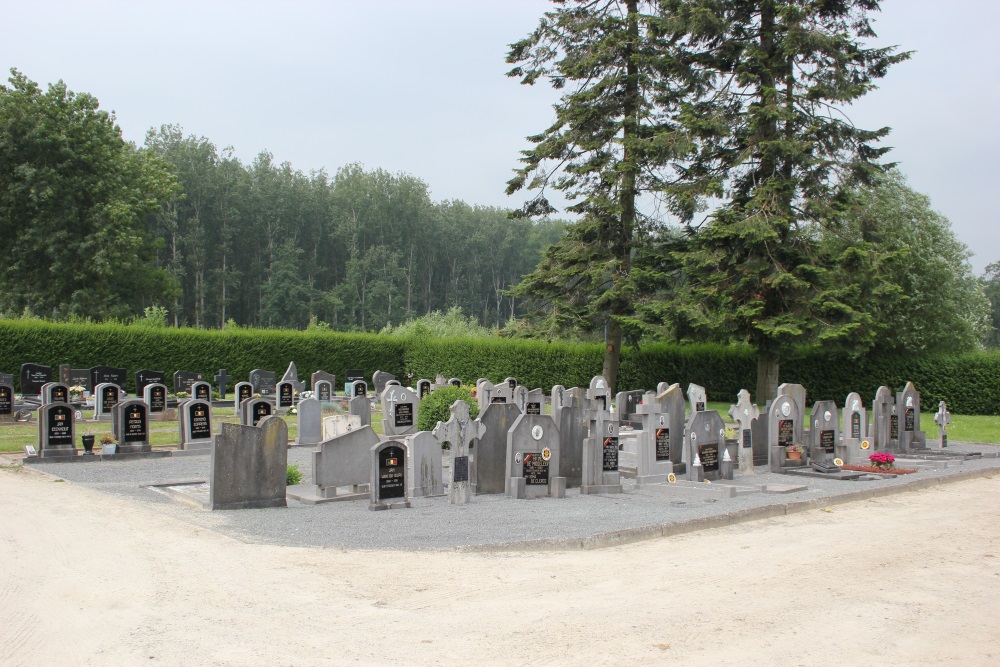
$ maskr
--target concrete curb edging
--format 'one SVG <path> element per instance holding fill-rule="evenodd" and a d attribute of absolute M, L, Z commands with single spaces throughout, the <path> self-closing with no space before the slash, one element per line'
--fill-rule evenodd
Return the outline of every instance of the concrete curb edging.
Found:
<path fill-rule="evenodd" d="M 920 490 L 945 484 L 992 476 L 1000 474 L 1000 469 L 991 467 L 932 478 L 917 479 L 893 486 L 867 489 L 840 495 L 764 506 L 682 521 L 627 529 L 578 538 L 545 538 L 501 544 L 458 546 L 455 551 L 490 553 L 528 551 L 576 551 L 609 548 L 664 537 L 669 537 L 709 529 L 729 526 L 747 522 L 779 517 L 802 512 Z"/>

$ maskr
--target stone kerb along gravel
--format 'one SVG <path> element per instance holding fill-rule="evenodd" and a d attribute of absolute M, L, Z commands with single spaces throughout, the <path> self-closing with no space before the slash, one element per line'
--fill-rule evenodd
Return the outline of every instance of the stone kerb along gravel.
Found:
<path fill-rule="evenodd" d="M 412 508 L 391 512 L 370 512 L 364 500 L 309 506 L 290 499 L 287 508 L 278 508 L 208 512 L 182 505 L 151 486 L 208 479 L 208 457 L 174 457 L 146 460 L 105 462 L 92 464 L 50 463 L 29 467 L 108 494 L 118 501 L 139 502 L 187 523 L 192 523 L 245 542 L 294 546 L 312 546 L 357 549 L 499 551 L 595 549 L 774 517 L 926 488 L 939 484 L 1000 474 L 1000 447 L 993 445 L 970 446 L 954 443 L 950 448 L 984 452 L 984 457 L 875 481 L 841 481 L 817 478 L 797 478 L 768 472 L 767 466 L 757 466 L 751 484 L 806 485 L 808 489 L 789 494 L 739 493 L 734 497 L 711 501 L 667 495 L 636 487 L 633 480 L 622 479 L 624 493 L 611 495 L 582 495 L 575 489 L 567 491 L 566 497 L 518 501 L 499 495 L 476 495 L 465 505 L 451 505 L 446 497 L 412 498 Z M 298 463 L 304 480 L 312 480 L 310 448 L 288 449 L 288 463 Z"/>

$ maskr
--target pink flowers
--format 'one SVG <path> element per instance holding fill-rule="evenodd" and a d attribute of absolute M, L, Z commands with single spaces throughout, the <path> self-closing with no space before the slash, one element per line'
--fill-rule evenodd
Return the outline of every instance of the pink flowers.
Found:
<path fill-rule="evenodd" d="M 889 469 L 893 468 L 895 460 L 894 456 L 892 454 L 884 452 L 881 452 L 870 455 L 869 459 L 873 467 L 880 469 Z"/>

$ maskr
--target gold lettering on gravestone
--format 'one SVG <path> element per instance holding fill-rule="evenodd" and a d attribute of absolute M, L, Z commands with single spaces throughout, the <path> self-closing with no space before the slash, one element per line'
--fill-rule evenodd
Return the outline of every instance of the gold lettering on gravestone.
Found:
<path fill-rule="evenodd" d="M 669 450 L 670 442 L 670 432 L 668 428 L 661 428 L 656 430 L 655 455 L 655 461 L 666 461 L 670 459 L 670 454 Z"/>
<path fill-rule="evenodd" d="M 547 485 L 549 480 L 548 478 L 549 470 L 549 461 L 544 459 L 540 453 L 526 453 L 523 455 L 522 470 L 522 475 L 525 479 L 525 485 Z"/>
<path fill-rule="evenodd" d="M 915 415 L 914 408 L 906 407 L 904 415 L 904 431 L 911 432 L 915 430 Z"/>
<path fill-rule="evenodd" d="M 718 445 L 715 443 L 698 446 L 698 455 L 701 461 L 705 473 L 711 472 L 719 470 Z"/>
<path fill-rule="evenodd" d="M 835 448 L 835 430 L 824 430 L 820 432 L 820 446 L 824 451 L 832 453 Z"/>
<path fill-rule="evenodd" d="M 616 471 L 619 469 L 618 456 L 619 449 L 618 444 L 618 438 L 613 436 L 605 439 L 603 445 L 603 471 Z"/>
<path fill-rule="evenodd" d="M 790 419 L 779 420 L 778 425 L 778 445 L 787 447 L 794 444 L 794 420 Z"/>
<path fill-rule="evenodd" d="M 854 439 L 861 439 L 861 416 L 859 412 L 856 411 L 851 414 L 851 437 Z"/>

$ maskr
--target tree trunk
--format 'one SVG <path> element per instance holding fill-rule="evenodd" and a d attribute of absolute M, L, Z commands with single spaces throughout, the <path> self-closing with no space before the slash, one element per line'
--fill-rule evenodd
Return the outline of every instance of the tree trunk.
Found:
<path fill-rule="evenodd" d="M 769 352 L 759 351 L 758 356 L 757 381 L 756 391 L 754 395 L 754 399 L 757 404 L 763 406 L 768 400 L 772 400 L 776 395 L 779 382 L 779 358 L 774 354 Z"/>
<path fill-rule="evenodd" d="M 607 327 L 606 344 L 602 374 L 607 381 L 612 396 L 616 395 L 617 379 L 619 367 L 622 335 L 620 323 L 613 318 L 609 320 Z"/>

